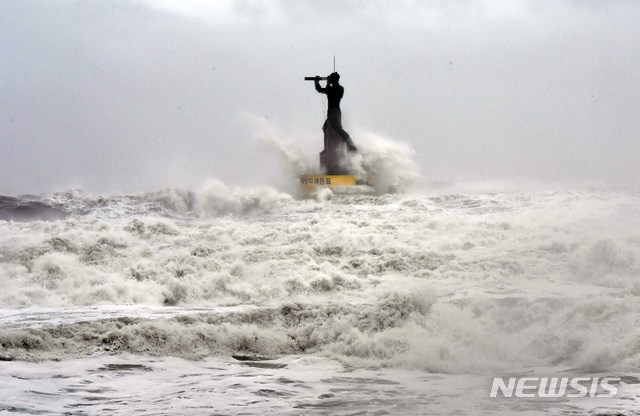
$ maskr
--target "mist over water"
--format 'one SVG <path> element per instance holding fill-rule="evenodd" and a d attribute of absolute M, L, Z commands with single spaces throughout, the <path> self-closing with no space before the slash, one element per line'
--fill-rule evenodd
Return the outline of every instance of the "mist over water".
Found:
<path fill-rule="evenodd" d="M 358 134 L 358 152 L 352 155 L 349 161 L 350 170 L 357 177 L 371 183 L 376 194 L 396 193 L 408 190 L 419 177 L 419 169 L 415 161 L 415 150 L 407 144 L 370 132 L 363 132 Z M 263 118 L 254 116 L 246 116 L 254 127 L 254 135 L 262 145 L 276 155 L 278 163 L 276 168 L 281 177 L 280 184 L 284 184 L 284 189 L 294 195 L 299 195 L 298 176 L 306 174 L 324 174 L 319 163 L 319 156 L 315 154 L 312 159 L 305 154 L 296 142 L 282 138 L 282 133 L 278 131 L 277 127 Z"/>

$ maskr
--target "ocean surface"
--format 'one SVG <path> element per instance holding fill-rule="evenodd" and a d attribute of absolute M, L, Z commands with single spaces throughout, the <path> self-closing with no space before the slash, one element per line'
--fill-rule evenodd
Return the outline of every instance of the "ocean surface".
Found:
<path fill-rule="evenodd" d="M 400 415 L 424 414 L 489 415 L 629 415 L 640 413 L 640 194 L 607 187 L 544 190 L 462 191 L 445 187 L 399 193 L 336 194 L 305 200 L 271 188 L 232 188 L 213 180 L 197 191 L 169 190 L 132 195 L 102 196 L 73 190 L 44 196 L 0 197 L 0 414 L 143 415 L 273 414 Z M 621 377 L 616 398 L 489 398 L 492 378 L 512 376 L 575 377 Z"/>

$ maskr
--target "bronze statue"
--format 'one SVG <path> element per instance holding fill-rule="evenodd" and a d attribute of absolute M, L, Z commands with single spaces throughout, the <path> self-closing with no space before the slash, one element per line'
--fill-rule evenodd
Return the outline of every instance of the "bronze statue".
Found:
<path fill-rule="evenodd" d="M 319 76 L 311 77 L 305 77 L 305 80 L 313 80 L 317 91 L 327 95 L 328 105 L 327 114 L 327 118 L 323 126 L 324 138 L 324 149 L 320 154 L 320 164 L 325 169 L 327 174 L 332 175 L 349 174 L 349 153 L 358 151 L 348 133 L 342 128 L 340 102 L 344 94 L 344 89 L 339 83 L 340 75 L 336 72 L 334 72 L 325 78 Z M 320 86 L 320 80 L 327 80 L 326 87 Z"/>

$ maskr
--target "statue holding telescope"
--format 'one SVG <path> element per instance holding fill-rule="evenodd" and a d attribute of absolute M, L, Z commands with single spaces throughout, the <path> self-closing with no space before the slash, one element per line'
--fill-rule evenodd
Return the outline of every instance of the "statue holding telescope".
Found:
<path fill-rule="evenodd" d="M 344 88 L 339 84 L 340 75 L 336 72 L 334 72 L 327 77 L 304 77 L 308 81 L 314 81 L 315 88 L 318 92 L 326 95 L 328 102 L 327 117 L 323 126 L 324 138 L 324 149 L 320 154 L 320 163 L 328 175 L 349 174 L 349 163 L 350 153 L 358 151 L 351 138 L 342 126 L 340 102 L 344 94 Z M 326 86 L 322 87 L 319 82 L 326 79 Z"/>

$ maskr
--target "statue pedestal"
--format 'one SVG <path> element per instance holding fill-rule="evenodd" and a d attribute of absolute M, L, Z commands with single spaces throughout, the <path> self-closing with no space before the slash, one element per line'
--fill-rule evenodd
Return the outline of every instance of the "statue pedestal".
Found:
<path fill-rule="evenodd" d="M 303 193 L 306 198 L 316 198 L 323 189 L 329 189 L 332 194 L 354 193 L 363 194 L 372 194 L 374 191 L 366 179 L 357 177 L 351 167 L 351 159 L 352 155 L 349 151 L 344 139 L 333 127 L 328 120 L 323 124 L 324 140 L 324 149 L 320 154 L 320 167 L 324 174 L 309 174 L 300 176 L 300 182 Z"/>
<path fill-rule="evenodd" d="M 351 175 L 349 167 L 349 158 L 350 156 L 343 138 L 334 129 L 327 119 L 323 125 L 324 139 L 324 150 L 320 154 L 320 168 L 328 175 Z"/>
<path fill-rule="evenodd" d="M 373 189 L 369 183 L 359 180 L 353 175 L 302 175 L 300 178 L 301 187 L 305 198 L 316 198 L 321 190 L 326 189 L 330 189 L 333 194 L 351 194 L 355 193 L 362 194 L 373 194 Z"/>

